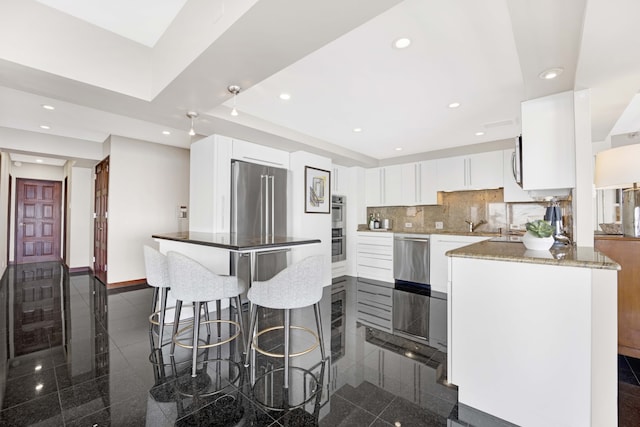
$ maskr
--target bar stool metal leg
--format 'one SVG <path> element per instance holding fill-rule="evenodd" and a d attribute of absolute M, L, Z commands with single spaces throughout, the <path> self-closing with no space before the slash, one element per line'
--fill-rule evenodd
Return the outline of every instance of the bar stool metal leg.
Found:
<path fill-rule="evenodd" d="M 164 332 L 165 320 L 165 315 L 167 302 L 167 298 L 169 289 L 164 287 L 160 292 L 160 301 L 159 324 L 158 347 L 160 349 L 163 345 Z"/>
<path fill-rule="evenodd" d="M 170 355 L 174 356 L 175 346 L 175 341 L 173 337 L 175 337 L 177 333 L 178 329 L 180 316 L 182 305 L 182 301 L 178 300 L 176 302 L 175 310 L 174 323 L 172 333 L 172 338 L 171 342 Z"/>
<path fill-rule="evenodd" d="M 198 344 L 200 323 L 200 311 L 202 306 L 202 302 L 194 302 L 194 314 L 193 337 L 192 364 L 192 377 L 196 377 L 197 359 Z"/>
<path fill-rule="evenodd" d="M 290 351 L 289 347 L 290 341 L 290 310 L 285 308 L 284 313 L 284 367 L 283 402 L 287 408 L 289 404 L 289 355 Z"/>
<path fill-rule="evenodd" d="M 319 303 L 314 303 L 314 311 L 316 322 L 318 332 L 319 342 L 322 360 L 324 362 L 326 359 L 324 340 L 324 337 L 322 328 L 321 311 Z"/>

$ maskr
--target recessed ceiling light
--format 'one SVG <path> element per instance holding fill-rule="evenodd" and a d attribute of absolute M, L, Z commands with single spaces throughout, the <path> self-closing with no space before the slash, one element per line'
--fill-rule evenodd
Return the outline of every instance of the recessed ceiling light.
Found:
<path fill-rule="evenodd" d="M 409 38 L 403 37 L 399 38 L 394 41 L 393 46 L 398 49 L 402 49 L 406 48 L 411 44 L 411 40 Z"/>
<path fill-rule="evenodd" d="M 449 108 L 454 109 L 460 107 L 460 103 L 458 102 L 453 102 L 448 105 Z"/>
<path fill-rule="evenodd" d="M 475 135 L 478 136 L 483 136 L 485 133 L 482 131 L 478 131 L 480 132 L 476 132 Z"/>
<path fill-rule="evenodd" d="M 47 110 L 55 110 L 55 107 L 51 105 L 45 104 L 44 104 L 40 106 L 43 106 L 41 107 Z"/>
<path fill-rule="evenodd" d="M 43 163 L 43 160 L 41 159 L 36 159 L 36 162 L 39 163 Z"/>
<path fill-rule="evenodd" d="M 46 130 L 52 129 L 51 128 L 51 127 L 47 125 L 40 125 L 40 128 Z"/>
<path fill-rule="evenodd" d="M 169 131 L 165 130 L 161 132 L 163 133 L 162 134 L 166 135 L 170 135 L 172 133 Z"/>
<path fill-rule="evenodd" d="M 281 93 L 279 96 L 280 99 L 285 100 L 289 100 L 291 97 L 291 95 L 287 93 Z"/>
<path fill-rule="evenodd" d="M 402 151 L 402 147 L 396 147 L 395 150 L 398 151 Z"/>
<path fill-rule="evenodd" d="M 540 79 L 550 80 L 555 78 L 562 74 L 563 70 L 563 68 L 559 67 L 555 68 L 551 68 L 546 70 L 539 74 Z"/>
<path fill-rule="evenodd" d="M 359 133 L 360 132 L 362 132 L 362 128 L 355 128 L 354 127 L 353 132 Z"/>

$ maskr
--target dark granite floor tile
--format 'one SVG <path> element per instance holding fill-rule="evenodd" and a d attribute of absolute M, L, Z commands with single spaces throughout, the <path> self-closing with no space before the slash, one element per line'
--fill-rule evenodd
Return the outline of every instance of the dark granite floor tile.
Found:
<path fill-rule="evenodd" d="M 394 395 L 364 380 L 359 386 L 355 388 L 348 384 L 336 391 L 336 394 L 357 406 L 375 415 L 379 415 L 393 399 Z"/>
<path fill-rule="evenodd" d="M 14 407 L 0 411 L 0 425 L 7 427 L 36 425 L 45 427 L 54 426 L 58 427 L 63 425 L 63 421 L 58 393 L 51 393 L 49 395 L 35 399 Z"/>
<path fill-rule="evenodd" d="M 173 421 L 167 419 L 163 412 L 152 402 L 147 402 L 147 396 L 141 395 L 136 395 L 124 401 L 119 402 L 80 418 L 68 421 L 65 418 L 65 427 L 98 426 L 124 427 L 133 426 L 142 426 L 147 425 L 155 427 L 168 427 L 173 425 Z M 151 424 L 146 424 L 148 412 L 150 417 Z"/>
<path fill-rule="evenodd" d="M 381 419 L 393 425 L 400 425 L 404 427 L 436 427 L 447 426 L 447 418 L 434 412 L 424 409 L 419 406 L 400 398 L 395 398 L 385 409 L 380 415 Z"/>
<path fill-rule="evenodd" d="M 31 375 L 40 371 L 53 368 L 54 362 L 51 349 L 47 349 L 14 358 L 9 360 L 7 366 L 7 378 L 8 380 L 25 375 Z"/>
<path fill-rule="evenodd" d="M 60 399 L 65 421 L 72 421 L 103 410 L 108 408 L 113 405 L 139 396 L 148 394 L 148 390 L 144 389 L 133 373 L 128 370 L 123 371 L 103 376 L 96 379 L 87 381 L 60 391 Z"/>
<path fill-rule="evenodd" d="M 319 424 L 320 427 L 365 427 L 370 425 L 376 417 L 372 414 L 356 406 L 352 403 L 339 396 L 335 395 L 330 398 L 330 406 L 331 410 L 329 414 L 322 419 Z"/>
<path fill-rule="evenodd" d="M 6 382 L 4 398 L 2 404 L 4 408 L 8 408 L 57 392 L 57 387 L 54 368 L 45 370 L 41 370 L 30 375 L 24 375 L 20 377 L 14 378 Z"/>

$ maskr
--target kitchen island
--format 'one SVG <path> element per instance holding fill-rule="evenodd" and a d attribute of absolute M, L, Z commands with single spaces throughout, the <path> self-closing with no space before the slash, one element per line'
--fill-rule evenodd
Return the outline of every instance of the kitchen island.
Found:
<path fill-rule="evenodd" d="M 617 424 L 617 274 L 620 265 L 590 247 L 560 247 L 545 251 L 528 251 L 522 243 L 512 242 L 485 241 L 447 252 L 449 257 L 448 343 L 448 381 L 458 386 L 461 420 L 466 407 L 474 408 L 521 426 L 608 426 Z"/>

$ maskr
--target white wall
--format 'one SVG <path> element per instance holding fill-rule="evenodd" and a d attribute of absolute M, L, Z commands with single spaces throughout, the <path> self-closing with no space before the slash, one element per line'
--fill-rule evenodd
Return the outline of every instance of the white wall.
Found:
<path fill-rule="evenodd" d="M 18 178 L 42 180 L 57 181 L 61 182 L 61 197 L 64 197 L 64 188 L 63 184 L 64 178 L 64 168 L 61 166 L 42 165 L 30 163 L 24 163 L 19 167 L 10 164 L 10 168 L 12 176 L 12 185 L 10 227 L 10 235 L 9 258 L 11 262 L 15 260 L 15 214 L 16 210 L 15 202 L 17 191 L 16 179 Z M 62 198 L 61 201 L 61 211 L 60 218 L 62 218 Z M 61 227 L 61 243 L 63 238 L 62 233 L 63 227 Z M 58 255 L 62 258 L 62 252 Z"/>
<path fill-rule="evenodd" d="M 145 275 L 142 246 L 148 244 L 155 246 L 151 234 L 162 233 L 178 231 L 180 224 L 177 214 L 178 205 L 188 205 L 189 195 L 189 150 L 116 136 L 111 136 L 110 141 L 110 163 L 109 180 L 107 280 L 109 284 L 119 282 L 142 279 Z"/>
<path fill-rule="evenodd" d="M 87 267 L 93 268 L 92 258 L 93 252 L 93 235 L 92 231 L 93 221 L 93 170 L 88 168 L 74 167 L 70 167 L 67 174 L 69 191 L 67 198 L 68 207 L 67 228 L 68 237 L 67 238 L 68 245 L 66 255 L 67 265 L 70 269 Z"/>
<path fill-rule="evenodd" d="M 288 192 L 290 196 L 288 203 L 288 235 L 296 237 L 321 238 L 321 244 L 301 247 L 292 249 L 291 264 L 309 255 L 323 254 L 325 258 L 325 270 L 323 280 L 324 286 L 331 285 L 331 214 L 305 213 L 305 165 L 328 171 L 332 170 L 332 161 L 328 158 L 305 152 L 299 151 L 290 154 L 290 160 Z"/>
<path fill-rule="evenodd" d="M 9 155 L 5 152 L 1 152 L 0 155 L 0 277 L 3 275 L 6 269 L 8 256 L 7 247 L 7 242 L 9 238 L 7 230 L 7 225 L 9 222 L 9 184 L 10 162 Z"/>

